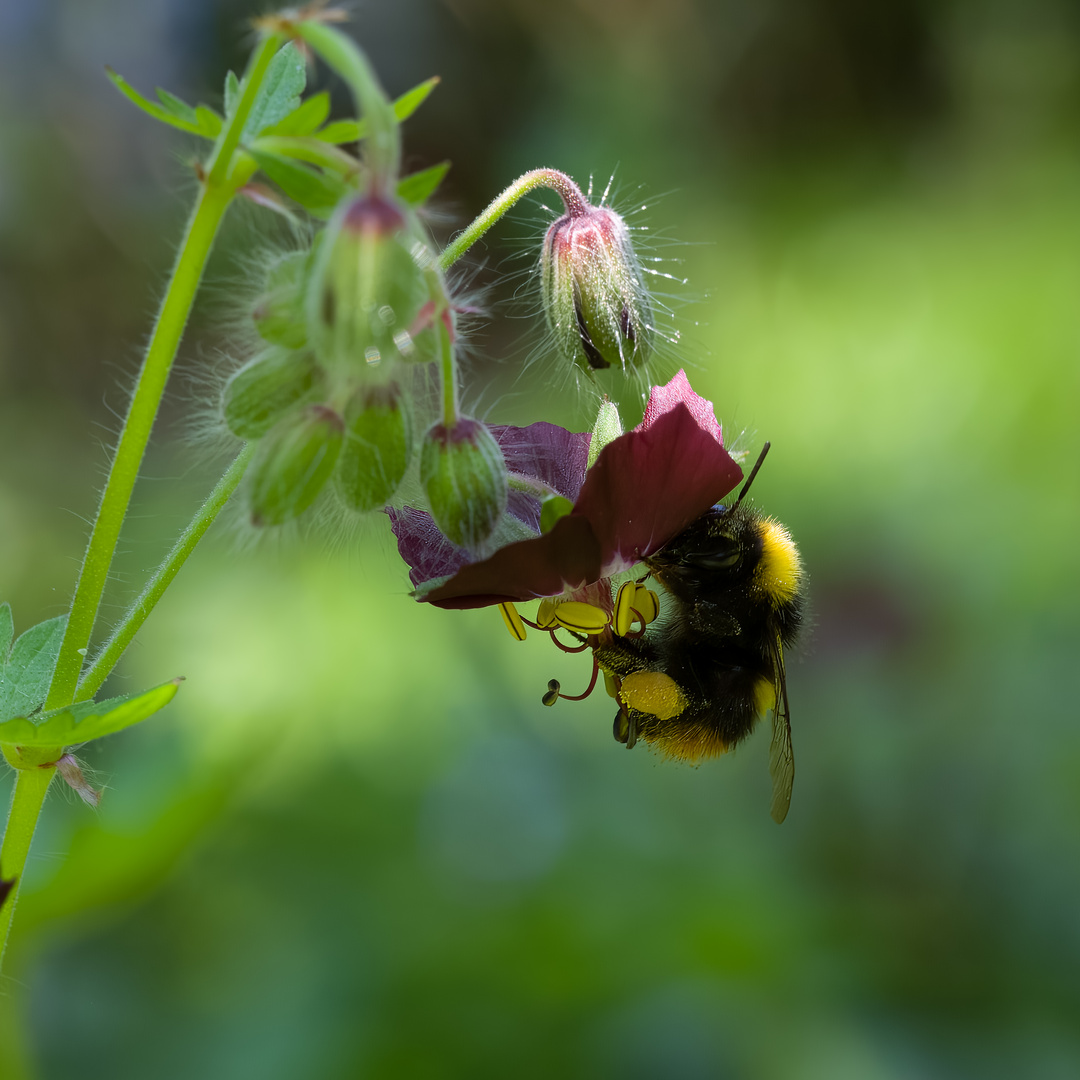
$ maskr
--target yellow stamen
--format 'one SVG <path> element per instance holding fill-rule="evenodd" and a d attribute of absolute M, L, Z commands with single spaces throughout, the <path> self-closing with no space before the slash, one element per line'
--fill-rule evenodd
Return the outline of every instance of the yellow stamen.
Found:
<path fill-rule="evenodd" d="M 519 641 L 524 641 L 526 637 L 526 629 L 520 615 L 512 602 L 500 603 L 499 608 L 506 626 L 512 637 Z"/>
<path fill-rule="evenodd" d="M 609 619 L 607 613 L 602 609 L 593 605 L 576 601 L 568 601 L 557 606 L 554 612 L 554 617 L 558 624 L 570 630 L 589 635 L 599 634 L 608 625 Z"/>

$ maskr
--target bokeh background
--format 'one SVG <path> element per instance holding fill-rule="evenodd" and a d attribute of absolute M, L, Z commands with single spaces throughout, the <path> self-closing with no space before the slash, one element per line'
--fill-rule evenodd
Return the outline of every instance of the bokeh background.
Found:
<path fill-rule="evenodd" d="M 0 990 L 0 1076 L 54 1078 L 648 1077 L 831 1080 L 1080 1076 L 1080 735 L 1076 707 L 1080 419 L 1080 11 L 1066 0 L 773 0 L 395 0 L 361 0 L 352 23 L 395 95 L 436 72 L 444 82 L 406 129 L 409 163 L 455 162 L 443 192 L 444 237 L 520 172 L 544 163 L 615 185 L 677 277 L 678 358 L 732 432 L 775 444 L 756 498 L 791 527 L 810 567 L 814 628 L 788 668 L 798 770 L 792 813 L 781 829 L 768 818 L 767 737 L 695 771 L 613 743 L 607 698 L 543 709 L 546 680 L 585 681 L 584 665 L 536 639 L 513 643 L 493 612 L 433 612 L 413 603 L 383 521 L 350 535 L 245 547 L 225 528 L 211 534 L 138 638 L 115 688 L 189 677 L 175 703 L 156 720 L 84 752 L 107 796 L 96 814 L 56 789 L 41 824 Z M 0 17 L 0 584 L 21 628 L 64 611 L 123 402 L 192 197 L 191 144 L 132 109 L 102 77 L 108 62 L 144 91 L 157 85 L 217 104 L 225 69 L 243 65 L 249 4 L 180 0 L 4 0 Z M 245 252 L 267 235 L 265 218 L 237 212 L 223 237 L 142 482 L 103 618 L 114 620 L 216 475 L 188 434 Z M 533 351 L 527 269 L 544 215 L 538 198 L 492 234 L 473 273 L 495 316 L 478 334 L 469 394 L 491 420 L 590 420 Z"/>

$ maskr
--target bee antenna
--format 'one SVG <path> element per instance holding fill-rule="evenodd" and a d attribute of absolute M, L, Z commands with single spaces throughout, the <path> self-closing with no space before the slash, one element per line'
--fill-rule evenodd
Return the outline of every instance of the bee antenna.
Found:
<path fill-rule="evenodd" d="M 734 505 L 739 505 L 751 486 L 771 446 L 770 442 L 766 441 L 748 478 L 741 489 Z"/>

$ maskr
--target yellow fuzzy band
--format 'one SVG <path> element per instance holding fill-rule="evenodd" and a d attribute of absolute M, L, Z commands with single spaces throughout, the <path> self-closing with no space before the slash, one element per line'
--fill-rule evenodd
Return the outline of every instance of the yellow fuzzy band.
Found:
<path fill-rule="evenodd" d="M 768 597 L 778 603 L 790 601 L 798 594 L 802 572 L 801 560 L 792 538 L 783 525 L 769 517 L 761 521 L 762 552 L 755 574 L 755 583 Z"/>

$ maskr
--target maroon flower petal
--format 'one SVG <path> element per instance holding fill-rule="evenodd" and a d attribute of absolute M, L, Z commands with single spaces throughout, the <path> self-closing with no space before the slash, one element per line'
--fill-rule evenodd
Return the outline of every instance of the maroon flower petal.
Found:
<path fill-rule="evenodd" d="M 488 559 L 464 566 L 447 582 L 419 598 L 445 608 L 470 608 L 512 601 L 528 601 L 539 597 L 556 595 L 598 580 L 601 576 L 601 549 L 588 520 L 572 514 L 560 519 L 551 531 L 534 539 L 516 542 L 500 549 Z"/>
<path fill-rule="evenodd" d="M 602 548 L 604 575 L 626 568 L 659 549 L 733 489 L 742 478 L 742 471 L 719 442 L 719 429 L 709 407 L 710 425 L 704 428 L 683 400 L 645 421 L 641 427 L 608 443 L 588 473 L 573 512 L 589 520 Z"/>
<path fill-rule="evenodd" d="M 410 569 L 410 580 L 415 588 L 432 579 L 446 577 L 456 573 L 470 562 L 470 555 L 465 549 L 454 544 L 442 534 L 429 513 L 410 507 L 395 508 L 387 507 L 386 512 L 390 519 L 392 530 L 397 540 L 399 553 Z"/>

